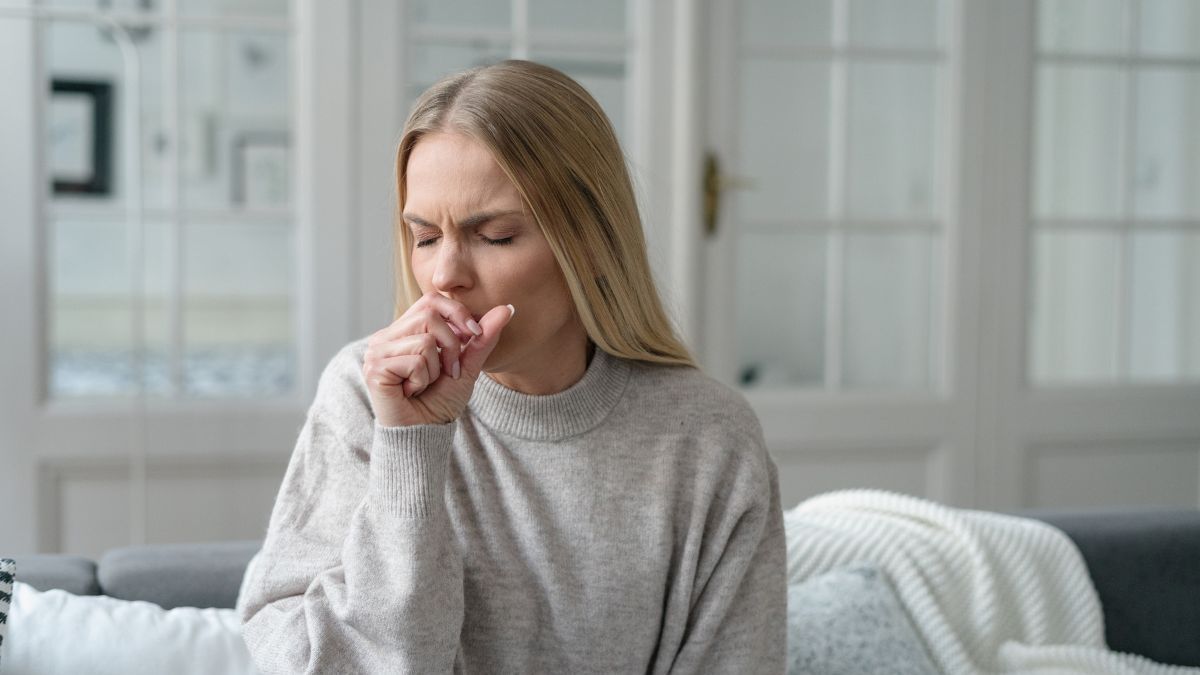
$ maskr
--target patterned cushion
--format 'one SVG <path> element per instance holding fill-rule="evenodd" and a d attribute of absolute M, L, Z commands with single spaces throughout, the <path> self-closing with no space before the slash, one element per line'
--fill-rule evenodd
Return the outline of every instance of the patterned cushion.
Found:
<path fill-rule="evenodd" d="M 830 571 L 790 586 L 788 592 L 788 675 L 868 675 L 877 673 L 891 675 L 934 675 L 938 672 L 904 608 L 881 570 L 864 564 Z"/>
<path fill-rule="evenodd" d="M 0 664 L 3 664 L 3 647 L 7 629 L 7 622 L 12 595 L 17 563 L 11 559 L 0 559 Z"/>

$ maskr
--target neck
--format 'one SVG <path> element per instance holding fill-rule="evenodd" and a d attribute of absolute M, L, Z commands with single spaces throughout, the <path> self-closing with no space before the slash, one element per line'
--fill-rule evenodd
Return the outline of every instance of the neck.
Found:
<path fill-rule="evenodd" d="M 540 352 L 534 356 L 535 363 L 503 370 L 488 371 L 487 375 L 496 382 L 512 390 L 530 395 L 549 395 L 564 391 L 582 379 L 591 360 L 595 347 L 583 334 L 577 339 L 559 341 L 558 346 L 552 350 Z"/>

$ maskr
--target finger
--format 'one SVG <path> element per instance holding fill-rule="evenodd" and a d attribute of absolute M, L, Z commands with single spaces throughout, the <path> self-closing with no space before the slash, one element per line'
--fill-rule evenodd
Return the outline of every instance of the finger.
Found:
<path fill-rule="evenodd" d="M 462 340 L 458 332 L 438 312 L 436 308 L 426 305 L 419 307 L 415 306 L 392 324 L 373 335 L 371 341 L 376 344 L 381 342 L 398 341 L 413 334 L 429 333 L 435 336 L 437 344 L 441 351 L 442 368 L 453 374 L 455 365 L 461 357 Z"/>
<path fill-rule="evenodd" d="M 431 380 L 436 380 L 442 373 L 442 357 L 445 352 L 439 355 L 437 339 L 431 334 L 425 333 L 405 336 L 393 341 L 380 343 L 369 347 L 364 360 L 381 361 L 394 356 L 409 355 L 421 355 L 426 361 Z"/>
<path fill-rule="evenodd" d="M 440 316 L 456 329 L 457 333 L 462 337 L 478 336 L 482 334 L 482 329 L 479 323 L 475 320 L 470 311 L 464 304 L 435 292 L 431 292 L 424 295 L 418 302 L 433 309 Z"/>
<path fill-rule="evenodd" d="M 473 339 L 463 350 L 462 363 L 462 372 L 473 379 L 478 377 L 487 358 L 498 343 L 502 330 L 507 326 L 515 312 L 515 308 L 511 305 L 502 305 L 493 308 L 480 319 L 482 335 Z"/>
<path fill-rule="evenodd" d="M 413 367 L 411 374 L 401 385 L 401 390 L 405 398 L 410 398 L 418 395 L 424 391 L 436 378 L 429 373 L 428 364 L 428 360 L 423 360 Z"/>
<path fill-rule="evenodd" d="M 373 362 L 365 375 L 369 384 L 385 394 L 393 395 L 398 390 L 408 397 L 414 389 L 424 390 L 431 380 L 428 370 L 428 361 L 421 354 L 407 354 L 391 357 Z"/>

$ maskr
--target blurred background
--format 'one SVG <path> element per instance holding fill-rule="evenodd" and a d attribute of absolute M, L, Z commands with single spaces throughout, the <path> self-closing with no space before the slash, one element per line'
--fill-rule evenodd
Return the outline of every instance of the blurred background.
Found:
<path fill-rule="evenodd" d="M 1200 0 L 107 0 L 0 0 L 0 523 L 0 551 L 90 554 L 125 544 L 260 538 L 321 370 L 338 348 L 392 321 L 392 155 L 410 103 L 444 73 L 512 57 L 543 61 L 577 78 L 602 104 L 620 135 L 639 191 L 652 263 L 678 326 L 710 374 L 742 390 L 758 412 L 780 473 L 785 508 L 812 494 L 844 487 L 879 487 L 983 509 L 1200 506 Z"/>

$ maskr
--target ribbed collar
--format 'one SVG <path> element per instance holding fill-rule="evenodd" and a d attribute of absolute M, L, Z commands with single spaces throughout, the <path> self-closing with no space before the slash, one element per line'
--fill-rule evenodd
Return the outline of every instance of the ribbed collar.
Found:
<path fill-rule="evenodd" d="M 485 375 L 480 377 L 476 383 L 469 405 L 476 418 L 486 426 L 496 431 L 527 440 L 544 441 L 558 440 L 590 430 L 606 418 L 621 397 L 629 377 L 630 367 L 626 361 L 596 348 L 584 376 L 576 383 L 564 391 L 548 395 L 530 395 L 508 388 Z"/>

